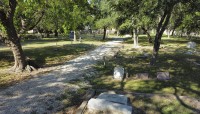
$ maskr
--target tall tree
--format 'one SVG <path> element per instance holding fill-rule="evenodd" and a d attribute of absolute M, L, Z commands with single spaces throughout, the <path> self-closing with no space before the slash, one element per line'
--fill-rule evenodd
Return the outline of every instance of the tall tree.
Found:
<path fill-rule="evenodd" d="M 152 59 L 150 63 L 152 65 L 154 65 L 156 61 L 158 54 L 158 53 L 160 46 L 161 40 L 163 33 L 165 30 L 169 22 L 171 15 L 172 12 L 174 7 L 177 3 L 178 2 L 163 0 L 165 1 L 158 1 L 157 5 L 155 9 L 155 10 L 160 11 L 161 11 L 161 14 L 159 16 L 160 20 L 159 18 L 159 22 L 156 29 L 156 35 L 154 41 L 153 54 Z"/>
<path fill-rule="evenodd" d="M 158 53 L 160 46 L 161 40 L 163 33 L 165 30 L 168 24 L 175 6 L 179 4 L 187 5 L 189 2 L 189 4 L 194 3 L 194 1 L 188 0 L 160 0 L 162 1 L 158 1 L 157 6 L 156 5 L 155 10 L 160 11 L 159 16 L 159 22 L 156 29 L 156 35 L 154 41 L 153 54 L 150 64 L 153 65 L 155 64 L 158 54 Z"/>
<path fill-rule="evenodd" d="M 3 37 L 0 37 L 1 40 L 10 47 L 13 53 L 15 61 L 15 64 L 13 68 L 14 71 L 21 71 L 25 69 L 27 65 L 26 59 L 21 46 L 20 40 L 17 34 L 17 32 L 15 28 L 13 19 L 14 17 L 15 12 L 17 5 L 17 1 L 15 0 L 4 1 L 6 0 L 0 2 L 0 21 L 2 25 L 6 32 L 7 36 L 7 38 Z"/>
<path fill-rule="evenodd" d="M 20 11 L 27 10 L 27 12 L 31 12 L 31 10 L 26 7 L 23 10 L 23 6 L 26 5 L 26 6 L 32 4 L 38 4 L 38 2 L 34 1 L 33 2 L 31 1 L 26 0 L 22 1 L 12 0 L 3 0 L 1 1 L 0 2 L 0 28 L 4 33 L 5 34 L 0 36 L 0 40 L 4 42 L 12 51 L 14 57 L 15 63 L 11 70 L 16 71 L 30 70 L 34 69 L 31 65 L 30 66 L 26 60 L 26 58 L 24 52 L 23 52 L 19 36 L 18 37 L 18 33 L 28 30 L 32 28 L 38 24 L 41 19 L 42 18 L 38 18 L 38 21 L 33 20 L 36 22 L 31 21 L 31 19 L 26 18 L 27 17 L 28 13 L 24 13 Z M 30 23 L 25 23 L 25 21 L 30 21 L 28 22 Z M 32 6 L 36 6 L 38 5 L 34 5 Z M 32 13 L 36 13 L 38 12 L 34 12 Z M 40 1 L 39 3 L 41 3 Z M 33 17 L 32 19 L 34 19 Z M 27 4 L 24 4 L 25 3 Z M 20 12 L 22 13 L 19 13 Z M 43 13 L 42 14 L 43 16 Z"/>
<path fill-rule="evenodd" d="M 152 60 L 151 60 L 150 64 L 152 65 L 156 62 L 156 58 L 157 58 L 161 40 L 164 31 L 165 31 L 170 19 L 175 6 L 180 3 L 181 4 L 185 4 L 194 2 L 196 1 L 190 0 L 127 0 L 125 1 L 121 0 L 117 0 L 112 2 L 116 5 L 114 5 L 118 11 L 121 11 L 130 17 L 132 14 L 133 18 L 139 19 L 141 22 L 145 22 L 143 17 L 148 17 L 150 21 L 147 22 L 153 23 L 151 22 L 156 22 L 156 27 L 155 25 L 156 31 L 156 35 L 153 43 L 154 43 Z M 140 24 L 143 26 L 145 25 Z M 136 23 L 139 24 L 141 23 Z"/>
<path fill-rule="evenodd" d="M 117 11 L 124 16 L 121 16 L 122 19 L 121 20 L 120 18 L 121 22 L 117 24 L 121 24 L 122 27 L 129 27 L 127 28 L 131 29 L 133 38 L 134 40 L 134 47 L 137 47 L 138 43 L 138 33 L 139 29 L 142 29 L 147 35 L 151 44 L 152 40 L 152 39 L 149 32 L 148 32 L 151 28 L 155 27 L 155 21 L 152 20 L 156 20 L 156 16 L 153 14 L 148 12 L 151 8 L 155 2 L 156 1 L 134 0 L 128 0 L 124 1 L 122 0 L 118 0 L 111 3 L 116 10 Z M 125 25 L 127 26 L 124 26 Z"/>
<path fill-rule="evenodd" d="M 118 14 L 111 9 L 110 2 L 106 0 L 94 0 L 93 2 L 97 11 L 95 13 L 96 23 L 96 27 L 99 28 L 103 29 L 103 36 L 102 40 L 105 40 L 106 36 L 106 32 L 109 27 L 114 27 L 116 23 L 116 19 L 118 18 Z"/>

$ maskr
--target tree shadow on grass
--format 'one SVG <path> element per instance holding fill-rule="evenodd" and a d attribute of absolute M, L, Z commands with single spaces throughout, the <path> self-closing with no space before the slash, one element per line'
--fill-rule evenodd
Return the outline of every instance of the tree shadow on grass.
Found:
<path fill-rule="evenodd" d="M 58 46 L 52 46 L 39 48 L 29 49 L 24 49 L 24 52 L 27 57 L 31 58 L 32 61 L 33 59 L 35 63 L 42 67 L 50 66 L 54 66 L 57 65 L 62 64 L 68 60 L 69 60 L 88 51 L 92 49 L 94 49 L 95 46 L 94 45 L 82 44 L 68 44 L 70 45 Z M 6 51 L 0 56 L 0 60 L 2 60 L 6 59 L 7 61 L 7 63 L 11 63 L 13 64 L 14 60 L 10 51 Z M 12 64 L 8 64 L 10 65 Z"/>
<path fill-rule="evenodd" d="M 175 96 L 179 103 L 186 108 L 193 111 L 197 113 L 200 113 L 200 109 L 195 108 L 184 102 L 183 99 L 181 99 L 177 93 L 177 91 L 178 91 L 176 87 L 174 87 L 175 92 L 174 93 Z M 200 94 L 199 93 L 199 95 L 200 95 Z"/>
<path fill-rule="evenodd" d="M 98 83 L 101 83 L 100 85 L 98 84 L 95 86 L 96 88 L 100 87 L 104 89 L 114 90 L 131 91 L 144 93 L 148 93 L 171 94 L 175 94 L 177 100 L 183 108 L 184 107 L 193 112 L 197 112 L 200 110 L 194 107 L 193 107 L 189 104 L 185 103 L 179 98 L 177 97 L 182 96 L 186 96 L 193 97 L 199 99 L 200 99 L 200 86 L 200 80 L 199 76 L 200 72 L 199 67 L 185 60 L 186 58 L 190 58 L 198 60 L 200 59 L 199 56 L 193 55 L 186 55 L 183 53 L 177 53 L 176 51 L 169 53 L 165 53 L 161 52 L 159 55 L 158 61 L 156 65 L 152 67 L 151 67 L 147 64 L 150 60 L 147 58 L 137 58 L 137 55 L 133 55 L 136 56 L 135 58 L 127 57 L 124 55 L 120 55 L 119 57 L 115 58 L 111 58 L 107 64 L 107 68 L 100 69 L 103 67 L 99 67 L 103 64 L 98 64 L 99 69 L 96 69 L 102 72 L 103 78 L 98 80 Z M 120 65 L 128 69 L 129 75 L 130 73 L 130 78 L 126 79 L 126 81 L 122 82 L 116 82 L 111 80 L 110 77 L 108 80 L 107 76 L 112 76 L 113 70 L 116 65 Z M 159 72 L 164 72 L 166 71 L 170 73 L 171 80 L 167 81 L 162 81 L 156 80 L 156 73 Z M 150 80 L 132 80 L 132 76 L 134 78 L 136 73 L 142 73 L 144 72 L 148 72 L 150 76 Z M 154 105 L 159 112 L 160 113 L 166 113 L 162 111 L 167 109 L 165 108 L 171 105 L 170 104 L 165 106 L 166 105 L 161 106 L 158 104 Z M 177 110 L 173 108 L 172 108 L 172 110 L 168 112 L 172 113 Z M 146 109 L 141 109 L 144 110 Z"/>

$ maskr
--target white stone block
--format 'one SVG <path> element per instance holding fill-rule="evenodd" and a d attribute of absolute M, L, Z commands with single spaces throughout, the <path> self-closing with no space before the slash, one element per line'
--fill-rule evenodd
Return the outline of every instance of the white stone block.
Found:
<path fill-rule="evenodd" d="M 114 74 L 113 78 L 119 80 L 123 80 L 124 76 L 124 68 L 119 66 L 118 66 L 114 68 Z"/>
<path fill-rule="evenodd" d="M 113 102 L 127 105 L 128 101 L 128 98 L 124 95 L 114 94 L 102 93 L 96 98 L 102 99 Z"/>
<path fill-rule="evenodd" d="M 125 105 L 111 102 L 107 101 L 103 99 L 101 99 L 95 98 L 97 99 L 91 98 L 93 99 L 90 99 L 88 103 L 87 108 L 89 112 L 96 112 L 100 111 L 107 112 L 114 114 L 132 114 L 132 107 L 130 106 Z"/>
<path fill-rule="evenodd" d="M 196 43 L 194 42 L 188 42 L 187 44 L 187 48 L 195 48 L 196 47 Z"/>

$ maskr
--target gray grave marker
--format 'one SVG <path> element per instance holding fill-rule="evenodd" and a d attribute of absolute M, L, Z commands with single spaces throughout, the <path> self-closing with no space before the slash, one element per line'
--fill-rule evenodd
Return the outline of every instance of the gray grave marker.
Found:
<path fill-rule="evenodd" d="M 169 80 L 170 79 L 169 72 L 157 72 L 157 79 L 160 80 Z"/>
<path fill-rule="evenodd" d="M 149 75 L 148 73 L 138 73 L 137 75 L 136 73 L 136 78 L 139 79 L 148 79 Z"/>

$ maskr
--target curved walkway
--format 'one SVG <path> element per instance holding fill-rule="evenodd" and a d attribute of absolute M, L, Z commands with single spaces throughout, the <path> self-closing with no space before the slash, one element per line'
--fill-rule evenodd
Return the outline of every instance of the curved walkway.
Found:
<path fill-rule="evenodd" d="M 67 83 L 71 80 L 83 78 L 84 76 L 83 74 L 88 71 L 92 69 L 92 66 L 96 64 L 97 61 L 102 59 L 104 57 L 102 56 L 114 55 L 119 48 L 120 48 L 120 44 L 122 41 L 117 40 L 119 41 L 114 41 L 108 42 L 85 55 L 81 56 L 70 61 L 60 66 L 55 70 L 49 73 L 41 75 L 42 76 L 35 76 L 31 79 L 27 81 L 15 85 L 1 91 L 0 92 L 0 114 L 6 114 L 37 113 L 51 113 L 55 112 L 60 108 L 62 108 L 60 103 L 59 100 L 56 100 L 56 97 L 62 94 L 65 89 L 76 89 L 76 86 L 71 86 Z M 47 108 L 53 104 L 53 110 L 47 112 Z"/>

